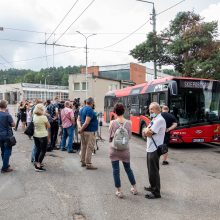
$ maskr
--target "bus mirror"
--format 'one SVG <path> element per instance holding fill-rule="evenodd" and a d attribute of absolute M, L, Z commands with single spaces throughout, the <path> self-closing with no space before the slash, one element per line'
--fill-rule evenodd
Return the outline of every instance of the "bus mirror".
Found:
<path fill-rule="evenodd" d="M 177 82 L 175 81 L 171 81 L 169 84 L 170 94 L 173 95 L 177 95 L 178 93 Z"/>

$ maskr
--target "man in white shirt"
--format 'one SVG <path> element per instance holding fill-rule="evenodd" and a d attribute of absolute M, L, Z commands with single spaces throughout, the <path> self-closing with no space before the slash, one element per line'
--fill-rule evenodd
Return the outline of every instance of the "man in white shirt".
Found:
<path fill-rule="evenodd" d="M 148 175 L 149 179 L 150 187 L 144 187 L 147 191 L 151 192 L 144 197 L 150 199 L 161 198 L 160 189 L 160 185 L 159 164 L 159 158 L 155 144 L 158 146 L 162 144 L 163 145 L 166 128 L 166 123 L 164 119 L 161 115 L 161 109 L 158 103 L 156 102 L 152 102 L 149 107 L 150 116 L 152 119 L 151 123 L 148 126 L 144 132 L 144 134 L 147 138 L 147 159 Z M 156 143 L 153 142 L 152 138 L 152 136 L 155 142 Z"/>

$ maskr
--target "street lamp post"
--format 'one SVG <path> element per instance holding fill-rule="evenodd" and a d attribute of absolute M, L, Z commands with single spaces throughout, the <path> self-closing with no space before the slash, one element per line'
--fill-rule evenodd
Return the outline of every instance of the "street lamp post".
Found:
<path fill-rule="evenodd" d="M 154 4 L 154 2 L 147 1 L 143 0 L 136 0 L 138 1 L 148 3 L 153 5 L 152 16 L 153 25 L 154 41 L 154 78 L 157 79 L 157 70 L 156 55 L 156 14 Z"/>
<path fill-rule="evenodd" d="M 47 99 L 46 95 L 47 97 L 46 86 L 46 76 L 45 78 L 45 102 Z"/>
<path fill-rule="evenodd" d="M 96 35 L 95 33 L 91 34 L 87 36 L 79 31 L 75 31 L 80 34 L 85 38 L 86 42 L 85 48 L 86 50 L 86 100 L 88 97 L 88 52 L 87 41 L 89 37 Z"/>
<path fill-rule="evenodd" d="M 47 84 L 47 81 L 48 75 L 45 75 L 45 100 L 46 102 L 48 98 L 47 96 L 48 94 L 47 95 L 49 87 Z"/>

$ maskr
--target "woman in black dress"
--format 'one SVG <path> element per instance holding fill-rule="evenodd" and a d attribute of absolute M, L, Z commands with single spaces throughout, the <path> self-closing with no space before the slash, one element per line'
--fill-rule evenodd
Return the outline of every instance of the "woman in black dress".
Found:
<path fill-rule="evenodd" d="M 21 102 L 20 107 L 20 115 L 22 124 L 22 128 L 23 132 L 24 132 L 26 125 L 26 118 L 27 116 L 26 111 L 27 107 L 26 102 Z"/>

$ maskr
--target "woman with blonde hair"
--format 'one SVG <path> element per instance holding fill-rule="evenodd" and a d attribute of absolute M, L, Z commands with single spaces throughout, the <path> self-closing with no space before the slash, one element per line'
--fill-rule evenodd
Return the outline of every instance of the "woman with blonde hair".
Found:
<path fill-rule="evenodd" d="M 48 140 L 47 138 L 48 136 L 48 130 L 46 130 L 50 128 L 50 123 L 49 123 L 47 118 L 44 114 L 44 108 L 43 104 L 37 104 L 34 109 L 33 113 L 34 113 L 33 119 L 34 127 L 34 135 L 33 135 L 36 148 L 35 161 L 35 171 L 39 172 L 44 171 L 47 169 L 43 168 L 42 162 L 46 153 Z"/>

